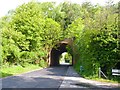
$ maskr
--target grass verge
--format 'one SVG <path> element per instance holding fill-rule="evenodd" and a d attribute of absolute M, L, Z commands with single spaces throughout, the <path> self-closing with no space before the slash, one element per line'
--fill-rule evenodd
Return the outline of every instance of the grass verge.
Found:
<path fill-rule="evenodd" d="M 89 77 L 87 72 L 85 73 L 80 73 L 79 68 L 80 67 L 74 67 L 74 68 L 79 75 L 87 79 L 96 81 L 100 82 L 113 83 L 115 84 L 120 83 L 120 77 L 119 76 L 113 77 L 110 79 L 99 78 L 98 76 L 94 75 L 89 75 Z"/>
<path fill-rule="evenodd" d="M 9 67 L 5 67 L 1 68 L 0 72 L 1 72 L 0 78 L 4 77 L 11 76 L 24 73 L 30 71 L 38 69 L 42 69 L 43 68 L 38 65 L 29 64 L 24 67 L 20 66 L 16 66 L 14 65 Z"/>

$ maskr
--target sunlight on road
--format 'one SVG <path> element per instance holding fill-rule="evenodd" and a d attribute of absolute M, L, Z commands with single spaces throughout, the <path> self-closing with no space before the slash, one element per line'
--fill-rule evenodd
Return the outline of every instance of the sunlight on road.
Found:
<path fill-rule="evenodd" d="M 60 88 L 74 88 L 72 87 L 77 88 L 109 88 L 118 87 L 118 84 L 108 83 L 104 82 L 100 82 L 92 80 L 89 80 L 82 77 L 78 76 L 77 72 L 74 71 L 73 67 L 70 66 L 68 69 L 68 71 L 67 72 L 65 77 L 64 75 L 64 80 L 61 85 Z"/>
<path fill-rule="evenodd" d="M 69 63 L 61 62 L 60 65 L 72 65 Z"/>

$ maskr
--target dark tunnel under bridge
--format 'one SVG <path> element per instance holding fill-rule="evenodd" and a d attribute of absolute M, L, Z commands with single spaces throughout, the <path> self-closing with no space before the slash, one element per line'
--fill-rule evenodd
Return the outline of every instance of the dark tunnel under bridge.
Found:
<path fill-rule="evenodd" d="M 60 65 L 59 60 L 62 53 L 67 52 L 67 48 L 65 47 L 70 46 L 72 49 L 73 51 L 72 43 L 73 45 L 73 40 L 71 39 L 66 39 L 64 40 L 59 43 L 55 45 L 56 46 L 52 48 L 50 52 L 49 62 L 51 63 L 49 63 L 51 67 L 52 66 L 59 66 Z M 71 54 L 72 58 L 72 66 L 74 63 L 73 54 L 72 56 Z"/>

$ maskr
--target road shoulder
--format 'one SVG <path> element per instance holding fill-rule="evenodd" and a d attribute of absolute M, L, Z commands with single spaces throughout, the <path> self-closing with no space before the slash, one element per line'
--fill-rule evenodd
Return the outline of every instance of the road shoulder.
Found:
<path fill-rule="evenodd" d="M 105 82 L 100 82 L 92 80 L 89 80 L 79 76 L 75 70 L 74 70 L 72 66 L 71 65 L 68 69 L 67 73 L 66 74 L 66 78 L 65 76 L 64 80 L 61 85 L 60 88 L 107 88 L 105 89 L 110 88 L 120 88 L 120 84 L 109 83 Z"/>

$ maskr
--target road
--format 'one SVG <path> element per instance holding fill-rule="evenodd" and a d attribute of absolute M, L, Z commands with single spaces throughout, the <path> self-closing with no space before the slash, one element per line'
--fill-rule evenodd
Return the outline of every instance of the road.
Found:
<path fill-rule="evenodd" d="M 81 77 L 74 71 L 72 67 L 63 65 L 62 66 L 52 67 L 47 68 L 43 69 L 30 72 L 15 76 L 13 76 L 1 79 L 2 83 L 2 88 L 60 88 L 58 89 L 65 88 L 99 88 L 97 89 L 102 88 L 112 88 L 111 86 L 113 85 L 113 89 L 115 86 L 116 88 L 116 83 L 115 85 L 111 84 L 102 83 L 88 80 Z M 120 89 L 118 86 L 117 89 Z"/>
<path fill-rule="evenodd" d="M 67 71 L 68 67 L 69 66 L 59 66 L 57 67 L 53 67 L 47 68 L 40 70 L 35 71 L 23 74 L 16 76 L 10 77 L 3 79 L 2 80 L 2 88 L 59 88 L 64 78 L 63 75 L 64 77 Z"/>

